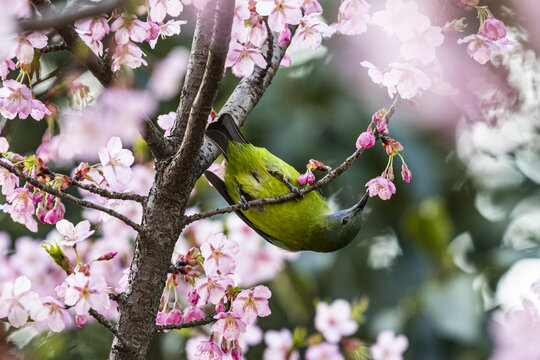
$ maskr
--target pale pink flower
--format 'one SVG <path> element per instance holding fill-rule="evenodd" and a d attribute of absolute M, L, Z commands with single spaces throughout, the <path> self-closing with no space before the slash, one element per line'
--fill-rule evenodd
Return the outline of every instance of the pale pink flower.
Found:
<path fill-rule="evenodd" d="M 150 16 L 152 21 L 159 22 L 163 21 L 166 15 L 168 14 L 171 16 L 175 17 L 179 15 L 183 9 L 183 6 L 180 0 L 149 0 L 148 3 L 150 7 Z"/>
<path fill-rule="evenodd" d="M 367 24 L 371 22 L 369 14 L 370 5 L 364 0 L 344 0 L 339 7 L 338 16 L 337 29 L 341 34 L 348 35 L 355 35 L 363 33 L 367 30 Z"/>
<path fill-rule="evenodd" d="M 46 46 L 48 40 L 47 36 L 43 33 L 39 32 L 27 32 L 18 36 L 17 40 L 17 44 L 14 50 L 13 56 L 17 57 L 18 63 L 23 64 L 29 64 L 32 62 L 34 55 L 34 48 L 40 49 Z"/>
<path fill-rule="evenodd" d="M 304 8 L 304 13 L 307 15 L 314 13 L 319 13 L 319 14 L 323 12 L 323 10 L 318 0 L 304 0 L 302 6 L 303 10 Z"/>
<path fill-rule="evenodd" d="M 253 71 L 255 64 L 262 68 L 266 68 L 267 64 L 259 49 L 249 48 L 245 45 L 240 44 L 236 42 L 231 42 L 227 56 L 226 63 L 226 67 L 231 67 L 232 73 L 238 77 L 250 76 Z"/>
<path fill-rule="evenodd" d="M 349 303 L 346 300 L 338 299 L 333 302 L 330 305 L 324 302 L 317 303 L 315 321 L 315 328 L 322 333 L 324 337 L 328 342 L 337 343 L 344 336 L 354 334 L 359 326 L 355 321 L 351 319 L 351 308 Z"/>
<path fill-rule="evenodd" d="M 308 347 L 305 357 L 306 360 L 345 360 L 344 356 L 340 352 L 338 345 L 333 343 L 328 343 L 324 342 L 322 343 L 316 344 Z"/>
<path fill-rule="evenodd" d="M 52 209 L 48 210 L 44 217 L 43 222 L 45 223 L 52 224 L 56 224 L 56 223 L 64 218 L 65 211 L 65 207 L 59 198 L 57 198 L 54 205 Z"/>
<path fill-rule="evenodd" d="M 270 291 L 267 287 L 259 285 L 253 290 L 244 290 L 238 294 L 232 305 L 232 310 L 242 316 L 243 321 L 247 324 L 253 323 L 257 317 L 264 317 L 270 315 L 271 311 L 268 305 L 268 299 L 272 296 Z"/>
<path fill-rule="evenodd" d="M 429 18 L 423 15 L 416 17 L 416 21 L 412 22 L 410 26 L 406 28 L 407 30 L 400 33 L 398 38 L 403 42 L 400 48 L 400 54 L 407 60 L 418 60 L 426 65 L 432 63 L 435 59 L 435 47 L 440 46 L 444 39 L 440 27 L 431 26 Z"/>
<path fill-rule="evenodd" d="M 195 359 L 216 360 L 222 360 L 223 354 L 219 346 L 214 343 L 215 342 L 209 341 L 203 341 L 198 344 L 195 354 Z"/>
<path fill-rule="evenodd" d="M 10 172 L 6 169 L 2 167 L 0 167 L 0 185 L 2 188 L 2 194 L 7 196 L 11 194 L 18 185 L 19 187 L 19 178 L 15 175 Z M 0 159 L 0 161 L 4 161 L 10 164 L 12 164 L 12 163 L 5 159 Z"/>
<path fill-rule="evenodd" d="M 427 90 L 431 85 L 431 79 L 423 72 L 410 64 L 402 63 L 394 63 L 389 64 L 388 69 L 384 74 L 382 84 L 388 88 L 391 96 L 396 90 L 403 99 L 410 99 L 419 94 L 423 90 Z"/>
<path fill-rule="evenodd" d="M 372 81 L 376 84 L 381 84 L 383 80 L 384 76 L 384 74 L 380 69 L 370 62 L 368 61 L 363 61 L 359 64 L 362 66 L 368 68 L 368 74 Z"/>
<path fill-rule="evenodd" d="M 107 147 L 99 150 L 98 154 L 103 168 L 103 172 L 105 177 L 109 183 L 114 183 L 127 184 L 131 180 L 132 172 L 130 167 L 134 161 L 134 157 L 131 151 L 127 149 L 123 149 L 121 139 L 116 136 L 110 138 L 107 144 Z"/>
<path fill-rule="evenodd" d="M 79 35 L 79 36 L 85 43 L 96 55 L 101 56 L 103 55 L 103 44 L 100 40 L 93 37 L 91 32 L 87 30 L 85 31 L 77 29 L 76 30 Z"/>
<path fill-rule="evenodd" d="M 35 206 L 34 199 L 32 193 L 28 189 L 24 188 L 17 188 L 10 194 L 5 198 L 12 206 L 12 213 L 25 214 L 33 214 L 35 210 Z"/>
<path fill-rule="evenodd" d="M 219 304 L 224 295 L 226 291 L 228 286 L 234 286 L 234 282 L 231 278 L 223 276 L 207 276 L 209 277 L 199 278 L 196 283 L 197 291 L 200 297 L 200 301 L 202 301 L 202 304 L 206 304 L 209 302 L 213 304 Z"/>
<path fill-rule="evenodd" d="M 404 358 L 402 356 L 408 346 L 408 342 L 407 338 L 403 335 L 395 336 L 394 331 L 383 331 L 377 335 L 377 342 L 371 346 L 371 353 L 373 357 L 373 360 L 401 360 Z"/>
<path fill-rule="evenodd" d="M 371 197 L 377 195 L 383 200 L 388 200 L 394 194 L 396 190 L 395 186 L 392 181 L 389 180 L 380 176 L 367 182 L 365 186 L 368 187 L 369 195 Z"/>
<path fill-rule="evenodd" d="M 180 34 L 181 30 L 181 25 L 186 24 L 188 21 L 180 20 L 170 20 L 165 23 L 159 24 L 157 27 L 157 34 L 148 41 L 153 50 L 160 36 L 163 40 L 164 39 L 171 36 Z"/>
<path fill-rule="evenodd" d="M 138 19 L 136 15 L 131 14 L 123 13 L 119 18 L 115 20 L 111 26 L 111 30 L 115 33 L 115 39 L 118 45 L 128 44 L 131 40 L 135 42 L 143 42 L 147 37 L 148 33 L 150 30 L 150 26 L 149 24 Z"/>
<path fill-rule="evenodd" d="M 134 69 L 140 67 L 142 64 L 147 65 L 147 62 L 141 57 L 146 55 L 138 46 L 133 43 L 128 41 L 128 42 L 116 46 L 114 52 L 112 56 L 113 62 L 111 66 L 112 70 L 115 71 L 119 70 L 122 65 L 126 65 L 129 67 Z"/>
<path fill-rule="evenodd" d="M 8 210 L 11 216 L 12 220 L 18 223 L 22 224 L 26 226 L 26 228 L 32 232 L 37 232 L 38 226 L 36 221 L 33 216 L 33 214 L 27 213 L 17 213 L 13 212 L 10 210 Z M 6 209 L 3 210 L 6 211 Z"/>
<path fill-rule="evenodd" d="M 289 27 L 285 27 L 282 31 L 279 32 L 278 37 L 278 46 L 280 46 L 280 47 L 284 45 L 290 41 L 292 36 L 292 33 Z"/>
<path fill-rule="evenodd" d="M 356 142 L 356 147 L 357 149 L 364 148 L 366 149 L 372 147 L 375 143 L 375 137 L 372 132 L 364 131 L 366 132 L 361 133 Z"/>
<path fill-rule="evenodd" d="M 218 271 L 223 274 L 227 274 L 233 272 L 235 268 L 235 262 L 234 257 L 239 251 L 239 245 L 233 240 L 228 240 L 224 233 L 212 235 L 200 248 L 202 256 L 205 258 L 203 266 L 207 275 L 216 274 Z"/>
<path fill-rule="evenodd" d="M 302 46 L 312 49 L 316 49 L 320 46 L 322 39 L 322 35 L 327 36 L 331 33 L 329 26 L 325 23 L 318 19 L 320 14 L 316 13 L 312 13 L 312 14 L 304 16 L 301 20 L 298 27 L 295 40 L 291 45 L 293 50 Z M 290 30 L 287 28 L 289 32 L 289 40 L 290 38 Z"/>
<path fill-rule="evenodd" d="M 66 326 L 71 324 L 71 318 L 68 312 L 64 308 L 63 304 L 48 295 L 47 297 L 43 298 L 43 304 L 46 310 L 47 317 L 43 321 L 41 324 L 47 326 L 47 328 L 54 332 L 60 332 L 64 330 Z"/>
<path fill-rule="evenodd" d="M 14 80 L 4 80 L 2 89 L 0 87 L 0 113 L 5 117 L 9 119 L 13 119 L 17 116 L 22 119 L 27 118 L 29 114 L 36 120 L 41 120 L 45 114 L 51 115 L 51 111 L 40 101 L 35 99 L 31 90 L 25 85 Z"/>
<path fill-rule="evenodd" d="M 176 117 L 176 112 L 172 111 L 167 114 L 163 114 L 158 116 L 157 121 L 158 125 L 164 130 L 165 130 L 164 136 L 169 136 L 175 121 Z"/>
<path fill-rule="evenodd" d="M 259 14 L 263 16 L 268 16 L 268 24 L 271 30 L 278 32 L 282 30 L 287 24 L 294 25 L 299 24 L 302 14 L 300 7 L 302 6 L 302 0 L 257 0 L 256 9 Z"/>
<path fill-rule="evenodd" d="M 498 40 L 493 41 L 482 35 L 477 34 L 473 34 L 457 40 L 458 44 L 462 44 L 467 43 L 467 51 L 470 57 L 471 57 L 476 61 L 481 64 L 485 64 L 490 60 L 492 52 L 502 53 L 506 51 L 507 46 L 516 44 L 512 41 L 506 38 L 502 38 Z"/>
<path fill-rule="evenodd" d="M 234 12 L 233 22 L 231 34 L 231 40 L 241 42 L 243 43 L 248 31 L 249 26 L 245 22 L 251 17 L 251 13 L 249 9 L 249 3 L 246 1 L 235 1 L 235 5 Z"/>
<path fill-rule="evenodd" d="M 30 290 L 31 286 L 30 280 L 24 276 L 19 276 L 13 283 L 9 282 L 5 283 L 0 298 L 0 318 L 7 317 L 9 323 L 14 327 L 19 327 L 25 324 L 30 316 L 35 321 L 41 321 L 45 319 L 47 315 L 38 294 Z"/>
<path fill-rule="evenodd" d="M 9 58 L 8 57 L 4 58 L 0 57 L 0 79 L 5 80 L 6 80 L 7 77 L 10 71 L 10 70 L 14 70 L 16 67 L 15 63 Z"/>
<path fill-rule="evenodd" d="M 290 330 L 284 328 L 280 331 L 276 331 L 272 330 L 266 332 L 264 336 L 265 342 L 267 346 L 263 354 L 263 360 L 299 360 L 300 356 L 297 350 L 294 351 L 289 354 L 290 351 L 293 345 L 293 339 Z"/>
<path fill-rule="evenodd" d="M 184 309 L 183 316 L 184 321 L 187 322 L 194 320 L 197 320 L 201 319 L 205 317 L 205 315 L 202 309 L 192 306 Z"/>
<path fill-rule="evenodd" d="M 410 26 L 416 22 L 420 16 L 420 18 L 425 16 L 418 13 L 417 6 L 415 1 L 409 1 L 403 2 L 403 0 L 387 0 L 385 6 L 385 10 L 374 13 L 372 19 L 374 24 L 381 27 L 390 36 L 395 35 L 399 37 L 403 34 L 406 34 L 410 32 Z"/>
<path fill-rule="evenodd" d="M 493 41 L 501 39 L 506 37 L 506 31 L 505 24 L 500 20 L 496 19 L 492 17 L 490 17 L 484 21 L 482 25 L 481 32 L 482 36 L 488 39 Z"/>
<path fill-rule="evenodd" d="M 223 337 L 227 341 L 233 341 L 238 339 L 240 333 L 245 332 L 246 324 L 242 320 L 242 316 L 233 311 L 227 312 L 221 312 L 213 317 L 218 320 L 212 327 L 211 329 L 214 333 Z"/>
<path fill-rule="evenodd" d="M 75 227 L 71 222 L 67 220 L 63 219 L 56 223 L 56 230 L 64 237 L 61 241 L 61 245 L 66 246 L 73 246 L 78 243 L 86 239 L 91 236 L 94 232 L 94 230 L 90 230 L 90 221 L 86 220 L 79 222 Z"/>
<path fill-rule="evenodd" d="M 107 284 L 103 276 L 97 275 L 86 276 L 78 271 L 77 273 L 71 274 L 65 281 L 66 285 L 64 297 L 65 304 L 69 306 L 74 306 L 75 310 L 78 315 L 86 315 L 91 307 L 97 311 L 108 310 L 110 306 L 110 302 L 108 294 L 105 292 L 107 288 Z"/>
<path fill-rule="evenodd" d="M 107 21 L 107 16 L 104 14 L 90 18 L 80 19 L 75 22 L 75 27 L 78 32 L 87 33 L 93 40 L 98 41 L 102 40 L 110 31 L 110 26 Z"/>

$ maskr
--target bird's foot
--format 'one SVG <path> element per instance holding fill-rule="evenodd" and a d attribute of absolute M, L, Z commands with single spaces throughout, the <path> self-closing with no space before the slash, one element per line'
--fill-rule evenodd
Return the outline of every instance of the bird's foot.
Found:
<path fill-rule="evenodd" d="M 246 199 L 242 194 L 240 197 L 239 205 L 241 206 L 241 210 L 243 211 L 247 211 L 249 208 L 249 206 Z"/>
<path fill-rule="evenodd" d="M 285 180 L 284 179 L 284 184 L 288 187 L 290 191 L 296 195 L 296 201 L 297 201 L 302 198 L 304 198 L 304 196 L 300 189 L 291 184 L 289 181 Z"/>

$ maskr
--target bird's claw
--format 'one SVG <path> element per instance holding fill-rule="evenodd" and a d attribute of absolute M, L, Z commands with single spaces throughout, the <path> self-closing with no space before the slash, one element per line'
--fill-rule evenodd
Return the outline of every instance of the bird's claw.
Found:
<path fill-rule="evenodd" d="M 247 201 L 243 195 L 241 195 L 240 198 L 239 204 L 241 208 L 242 211 L 247 211 L 249 208 Z"/>
<path fill-rule="evenodd" d="M 285 185 L 288 187 L 290 191 L 296 195 L 296 201 L 297 201 L 302 198 L 304 198 L 304 196 L 299 188 L 296 187 L 289 182 L 288 181 L 284 181 Z"/>

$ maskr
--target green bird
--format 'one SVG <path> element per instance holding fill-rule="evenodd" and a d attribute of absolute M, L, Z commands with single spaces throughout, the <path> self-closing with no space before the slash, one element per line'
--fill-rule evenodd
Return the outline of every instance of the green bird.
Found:
<path fill-rule="evenodd" d="M 244 222 L 270 243 L 290 251 L 309 250 L 319 252 L 331 252 L 342 248 L 350 243 L 361 229 L 362 218 L 361 214 L 368 199 L 367 193 L 356 205 L 348 209 L 332 213 L 325 198 L 318 191 L 311 191 L 302 198 L 281 203 L 263 205 L 236 212 Z M 287 163 L 270 153 L 267 149 L 250 144 L 243 136 L 230 114 L 224 114 L 215 122 L 209 125 L 206 132 L 207 137 L 219 148 L 226 158 L 226 173 L 224 181 L 212 172 L 206 171 L 205 176 L 227 202 L 231 205 L 260 198 L 269 198 L 284 195 L 301 186 L 296 180 L 301 174 Z"/>

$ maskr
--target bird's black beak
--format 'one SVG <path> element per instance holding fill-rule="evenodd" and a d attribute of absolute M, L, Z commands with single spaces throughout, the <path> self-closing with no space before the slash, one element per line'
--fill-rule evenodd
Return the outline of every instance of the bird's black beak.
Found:
<path fill-rule="evenodd" d="M 368 192 L 366 192 L 366 193 L 363 197 L 357 204 L 353 206 L 352 210 L 356 212 L 361 211 L 363 210 L 369 198 Z"/>

